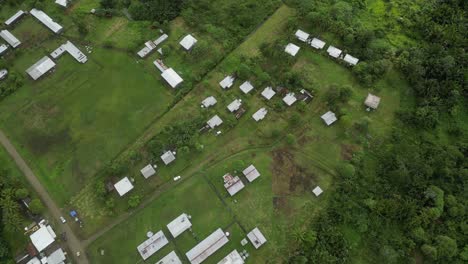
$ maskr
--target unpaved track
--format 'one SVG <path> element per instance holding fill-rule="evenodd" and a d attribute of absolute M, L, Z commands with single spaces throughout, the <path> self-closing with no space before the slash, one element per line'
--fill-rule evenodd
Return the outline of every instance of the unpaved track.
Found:
<path fill-rule="evenodd" d="M 59 208 L 52 199 L 49 195 L 36 176 L 32 171 L 13 145 L 3 132 L 4 131 L 0 130 L 0 142 L 11 157 L 15 162 L 18 167 L 23 173 L 28 181 L 34 189 L 57 223 L 61 223 L 60 218 L 63 214 Z M 67 222 L 66 224 L 61 224 L 54 227 L 59 233 L 65 232 L 67 239 L 66 243 L 75 259 L 76 263 L 84 264 L 88 264 L 89 262 L 86 257 L 84 249 L 80 241 L 69 226 Z M 76 257 L 76 251 L 81 253 L 81 257 Z"/>

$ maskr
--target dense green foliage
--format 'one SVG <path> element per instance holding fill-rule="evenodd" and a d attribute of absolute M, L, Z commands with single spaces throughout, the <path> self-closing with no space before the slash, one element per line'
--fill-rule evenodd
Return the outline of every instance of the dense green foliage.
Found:
<path fill-rule="evenodd" d="M 172 20 L 178 16 L 184 6 L 186 0 L 138 0 L 131 2 L 129 7 L 129 11 L 133 18 L 139 20 L 149 20 L 161 22 Z"/>

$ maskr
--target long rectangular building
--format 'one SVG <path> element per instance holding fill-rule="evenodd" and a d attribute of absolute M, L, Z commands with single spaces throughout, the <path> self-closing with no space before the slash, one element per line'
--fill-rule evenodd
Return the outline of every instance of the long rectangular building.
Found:
<path fill-rule="evenodd" d="M 43 75 L 52 69 L 56 66 L 55 62 L 51 60 L 48 56 L 45 56 L 29 68 L 26 71 L 34 81 L 38 79 Z"/>
<path fill-rule="evenodd" d="M 211 255 L 227 243 L 229 240 L 222 229 L 219 228 L 207 237 L 193 248 L 185 254 L 189 260 L 191 264 L 197 264 L 201 263 L 205 260 Z"/>
<path fill-rule="evenodd" d="M 3 23 L 7 26 L 8 26 L 14 23 L 26 13 L 22 10 L 20 10 L 17 12 Z"/>
<path fill-rule="evenodd" d="M 0 33 L 0 37 L 4 39 L 8 44 L 14 48 L 18 47 L 21 43 L 16 37 L 7 30 L 1 30 Z"/>
<path fill-rule="evenodd" d="M 137 249 L 144 261 L 145 260 L 147 259 L 163 247 L 169 243 L 168 239 L 166 237 L 163 232 L 164 231 L 158 231 L 158 232 L 145 241 L 137 247 Z"/>
<path fill-rule="evenodd" d="M 44 12 L 40 10 L 33 8 L 30 12 L 31 15 L 33 16 L 47 27 L 56 34 L 58 34 L 62 32 L 63 31 L 63 27 L 59 24 L 57 23 Z"/>
<path fill-rule="evenodd" d="M 60 57 L 63 53 L 67 52 L 78 61 L 78 62 L 83 63 L 87 62 L 87 56 L 80 51 L 72 42 L 68 41 L 67 42 L 59 47 L 50 54 L 53 59 L 56 59 Z"/>

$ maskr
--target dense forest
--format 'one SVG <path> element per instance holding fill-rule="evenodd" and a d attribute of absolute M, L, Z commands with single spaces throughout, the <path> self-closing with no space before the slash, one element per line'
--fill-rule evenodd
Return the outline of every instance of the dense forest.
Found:
<path fill-rule="evenodd" d="M 364 83 L 370 84 L 386 71 L 377 67 L 377 73 L 374 64 L 397 67 L 403 72 L 411 86 L 416 101 L 398 112 L 398 119 L 389 138 L 371 141 L 368 148 L 354 156 L 349 164 L 344 164 L 338 168 L 339 175 L 334 182 L 336 191 L 331 196 L 328 208 L 320 213 L 307 230 L 297 236 L 298 247 L 291 255 L 290 263 L 350 263 L 361 252 L 368 256 L 366 261 L 377 263 L 413 263 L 422 256 L 424 263 L 466 263 L 468 259 L 468 232 L 466 187 L 468 183 L 468 145 L 466 131 L 466 106 L 468 93 L 466 79 L 467 53 L 467 1 L 429 1 L 423 6 L 416 8 L 408 8 L 402 20 L 408 20 L 405 24 L 407 33 L 416 39 L 417 44 L 405 47 L 391 47 L 380 30 L 367 27 L 358 19 L 359 13 L 366 8 L 365 1 L 323 1 L 291 1 L 301 12 L 301 19 L 333 32 L 338 35 L 351 51 L 373 61 L 362 63 L 355 69 L 356 77 Z M 361 236 L 359 248 L 354 248 L 344 233 L 351 228 Z"/>

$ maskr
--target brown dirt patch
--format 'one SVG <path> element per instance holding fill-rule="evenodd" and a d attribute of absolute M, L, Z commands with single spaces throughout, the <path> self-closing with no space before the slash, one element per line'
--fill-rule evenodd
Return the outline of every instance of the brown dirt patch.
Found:
<path fill-rule="evenodd" d="M 341 144 L 341 155 L 342 159 L 347 160 L 351 160 L 353 156 L 353 155 L 359 148 L 358 146 L 349 144 Z"/>
<path fill-rule="evenodd" d="M 288 214 L 292 213 L 292 210 L 287 197 L 273 197 L 273 208 L 278 211 Z"/>

